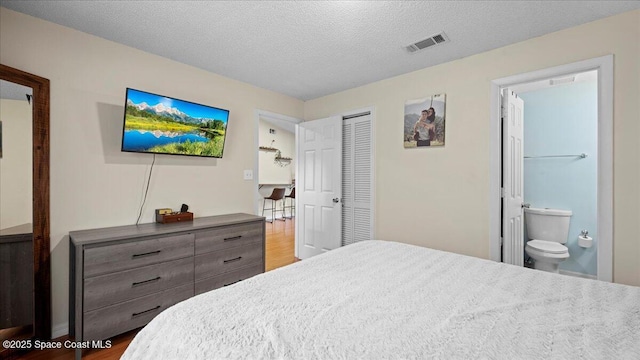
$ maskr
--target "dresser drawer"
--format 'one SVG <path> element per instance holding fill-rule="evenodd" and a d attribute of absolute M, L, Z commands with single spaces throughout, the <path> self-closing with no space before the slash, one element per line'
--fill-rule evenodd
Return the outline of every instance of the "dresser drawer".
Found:
<path fill-rule="evenodd" d="M 83 340 L 99 340 L 108 338 L 113 336 L 145 325 L 161 312 L 172 305 L 189 298 L 194 295 L 193 284 L 188 284 L 180 287 L 149 295 L 122 303 L 93 311 L 84 313 Z"/>
<path fill-rule="evenodd" d="M 218 228 L 214 230 L 198 232 L 195 235 L 195 254 L 197 255 L 209 252 L 226 249 L 258 242 L 262 242 L 264 234 L 264 221 L 245 224 L 231 225 Z"/>
<path fill-rule="evenodd" d="M 84 280 L 84 312 L 90 311 L 157 292 L 193 282 L 194 276 L 194 266 L 193 257 L 181 259 L 110 274 L 88 278 Z"/>
<path fill-rule="evenodd" d="M 253 265 L 208 278 L 195 282 L 195 295 L 197 295 L 219 288 L 230 285 L 249 278 L 264 272 L 264 267 L 261 263 L 259 264 Z"/>
<path fill-rule="evenodd" d="M 121 243 L 112 244 L 104 246 L 87 248 L 84 251 L 84 278 L 131 269 L 170 260 L 193 256 L 194 252 L 194 234 L 182 234 L 184 235 L 171 236 Z"/>
<path fill-rule="evenodd" d="M 257 244 L 245 246 L 237 247 L 196 256 L 195 259 L 195 281 L 221 274 L 250 265 L 255 264 L 263 265 L 263 249 L 262 244 Z"/>

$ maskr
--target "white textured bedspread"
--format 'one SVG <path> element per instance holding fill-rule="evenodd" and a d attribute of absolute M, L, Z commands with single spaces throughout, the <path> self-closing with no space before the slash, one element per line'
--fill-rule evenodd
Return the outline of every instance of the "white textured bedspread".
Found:
<path fill-rule="evenodd" d="M 471 359 L 640 359 L 640 288 L 548 273 L 430 249 L 386 241 L 366 241 L 347 246 L 184 301 L 161 313 L 137 335 L 123 355 L 124 359 Z"/>

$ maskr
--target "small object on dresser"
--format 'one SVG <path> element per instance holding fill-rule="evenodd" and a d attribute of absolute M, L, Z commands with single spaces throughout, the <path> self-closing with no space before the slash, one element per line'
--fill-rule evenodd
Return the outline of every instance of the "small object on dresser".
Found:
<path fill-rule="evenodd" d="M 168 208 L 160 208 L 155 210 L 156 216 L 161 215 L 171 214 L 173 211 L 172 209 Z"/>
<path fill-rule="evenodd" d="M 182 204 L 180 212 L 183 213 L 188 212 L 189 206 L 186 204 Z"/>
<path fill-rule="evenodd" d="M 158 215 L 156 217 L 156 222 L 161 223 L 170 223 L 188 221 L 193 221 L 193 213 L 189 212 L 181 212 L 179 213 L 174 213 Z"/>

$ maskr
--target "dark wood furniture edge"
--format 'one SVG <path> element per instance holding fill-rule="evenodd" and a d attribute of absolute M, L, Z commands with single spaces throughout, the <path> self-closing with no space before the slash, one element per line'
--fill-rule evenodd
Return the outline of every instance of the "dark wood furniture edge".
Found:
<path fill-rule="evenodd" d="M 51 339 L 51 288 L 50 239 L 49 196 L 50 192 L 49 181 L 50 174 L 49 161 L 50 84 L 49 80 L 5 65 L 0 64 L 0 78 L 12 82 L 33 88 L 33 108 L 32 112 L 33 122 L 33 215 L 34 267 L 34 337 L 40 339 Z"/>
<path fill-rule="evenodd" d="M 196 218 L 192 221 L 169 223 L 165 224 L 159 223 L 148 223 L 137 225 L 127 225 L 85 230 L 73 231 L 69 233 L 70 241 L 75 245 L 89 245 L 93 243 L 101 243 L 107 241 L 113 241 L 129 239 L 132 236 L 140 237 L 179 233 L 209 228 L 213 226 L 222 226 L 233 225 L 256 221 L 264 221 L 265 217 L 243 213 L 233 213 L 235 214 L 215 215 Z M 212 223 L 206 221 L 213 218 L 220 220 Z M 113 232 L 120 232 L 115 234 Z"/>

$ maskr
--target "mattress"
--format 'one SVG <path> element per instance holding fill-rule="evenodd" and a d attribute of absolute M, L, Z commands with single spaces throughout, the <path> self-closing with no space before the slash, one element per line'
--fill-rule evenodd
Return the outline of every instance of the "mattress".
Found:
<path fill-rule="evenodd" d="M 259 275 L 236 284 L 200 295 L 175 305 L 160 314 L 136 335 L 121 359 L 473 359 L 640 359 L 640 288 L 548 273 L 451 253 L 387 241 L 364 241 Z"/>

